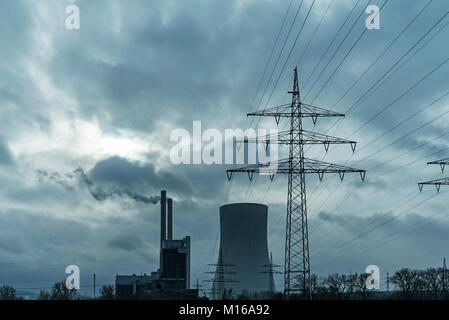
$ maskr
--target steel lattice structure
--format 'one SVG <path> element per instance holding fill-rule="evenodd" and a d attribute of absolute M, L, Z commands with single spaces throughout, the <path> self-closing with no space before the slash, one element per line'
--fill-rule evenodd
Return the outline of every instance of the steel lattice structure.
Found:
<path fill-rule="evenodd" d="M 422 192 L 424 185 L 435 185 L 436 188 L 438 192 L 439 192 L 442 185 L 449 185 L 449 178 L 444 178 L 440 179 L 423 182 L 418 183 L 419 188 L 420 192 Z M 449 165 L 449 157 L 445 159 L 438 160 L 436 161 L 428 162 L 427 165 L 431 164 L 436 165 L 434 164 L 440 165 L 441 171 L 444 172 L 446 164 L 447 165 Z"/>
<path fill-rule="evenodd" d="M 269 291 L 273 293 L 275 292 L 274 278 L 274 274 L 282 274 L 282 272 L 276 271 L 275 268 L 278 268 L 282 266 L 273 263 L 273 260 L 271 252 L 270 255 L 270 260 L 269 264 L 262 265 L 263 268 L 265 268 L 265 271 L 262 271 L 258 273 L 264 274 L 268 274 L 270 275 L 269 286 Z"/>
<path fill-rule="evenodd" d="M 330 144 L 350 144 L 353 151 L 355 151 L 356 143 L 355 141 L 351 141 L 309 131 L 304 130 L 300 140 L 297 140 L 295 136 L 293 142 L 303 144 L 316 144 L 316 141 L 322 141 L 322 142 L 327 153 Z M 237 140 L 236 143 L 260 143 L 265 144 L 267 148 L 269 143 L 285 144 L 287 145 L 291 143 L 290 131 L 284 131 L 274 135 L 268 135 L 264 137 L 250 138 L 246 138 L 243 140 Z"/>
<path fill-rule="evenodd" d="M 237 274 L 236 272 L 228 271 L 226 267 L 234 267 L 235 265 L 223 262 L 223 258 L 222 251 L 220 248 L 219 256 L 217 264 L 207 264 L 210 266 L 216 267 L 216 271 L 209 271 L 204 273 L 209 274 L 214 274 L 215 276 L 214 278 L 203 281 L 206 282 L 213 282 L 212 289 L 208 293 L 212 295 L 215 300 L 218 296 L 223 301 L 226 297 L 226 292 L 225 283 L 234 283 L 239 282 L 230 278 L 226 278 L 225 275 L 233 275 Z"/>
<path fill-rule="evenodd" d="M 355 151 L 355 141 L 349 141 L 304 130 L 302 119 L 307 117 L 312 119 L 314 125 L 319 117 L 341 117 L 345 115 L 336 112 L 302 103 L 300 97 L 297 68 L 294 68 L 294 76 L 293 91 L 288 92 L 292 95 L 292 103 L 247 114 L 250 116 L 267 116 L 274 117 L 277 125 L 281 118 L 290 118 L 290 130 L 278 134 L 274 142 L 267 136 L 254 139 L 248 139 L 240 141 L 248 143 L 260 141 L 283 144 L 289 146 L 289 158 L 276 162 L 277 169 L 269 173 L 271 181 L 275 173 L 288 174 L 287 213 L 286 222 L 284 281 L 284 293 L 287 297 L 293 294 L 302 293 L 306 299 L 311 299 L 310 280 L 310 266 L 306 196 L 306 174 L 318 174 L 321 181 L 325 173 L 338 173 L 343 181 L 345 172 L 359 172 L 363 181 L 366 171 L 305 158 L 304 153 L 304 144 L 323 144 L 327 152 L 329 144 L 351 144 L 352 150 Z M 233 172 L 247 172 L 251 181 L 254 173 L 267 172 L 268 167 L 273 168 L 270 163 L 247 166 L 242 168 L 227 170 L 228 179 L 231 180 Z"/>

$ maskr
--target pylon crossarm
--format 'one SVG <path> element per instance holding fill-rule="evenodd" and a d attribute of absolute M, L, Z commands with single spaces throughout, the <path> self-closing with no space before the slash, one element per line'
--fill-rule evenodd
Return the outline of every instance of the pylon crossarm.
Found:
<path fill-rule="evenodd" d="M 207 264 L 210 266 L 215 266 L 220 267 L 231 266 L 231 267 L 235 266 L 234 264 L 230 264 L 222 262 L 214 264 Z"/>
<path fill-rule="evenodd" d="M 309 117 L 316 122 L 316 118 L 321 117 L 344 117 L 345 115 L 340 113 L 334 112 L 330 110 L 322 108 L 301 103 L 301 106 L 299 116 L 304 118 L 305 117 Z M 286 104 L 246 114 L 248 116 L 257 116 L 274 117 L 278 118 L 283 117 L 293 117 L 299 115 L 291 112 L 291 104 Z"/>
<path fill-rule="evenodd" d="M 267 264 L 265 265 L 261 265 L 261 267 L 267 267 L 265 268 L 276 267 L 282 267 L 280 265 L 274 264 Z"/>
<path fill-rule="evenodd" d="M 445 169 L 446 164 L 447 165 L 449 165 L 449 158 L 445 158 L 447 159 L 443 159 L 435 161 L 430 162 L 426 163 L 429 165 L 430 164 L 436 164 L 440 165 L 440 167 L 443 173 Z"/>
<path fill-rule="evenodd" d="M 354 141 L 343 139 L 336 137 L 318 133 L 310 131 L 303 130 L 302 132 L 301 139 L 297 139 L 297 135 L 292 139 L 290 131 L 283 131 L 276 134 L 269 134 L 264 136 L 241 139 L 242 140 L 236 140 L 236 143 L 261 143 L 267 146 L 270 144 L 279 144 L 288 145 L 293 143 L 310 144 L 323 144 L 327 153 L 330 144 L 350 144 L 353 152 L 355 152 L 356 142 Z"/>
<path fill-rule="evenodd" d="M 204 273 L 211 274 L 218 274 L 216 273 L 223 274 L 237 274 L 236 272 L 224 271 L 218 271 L 220 272 L 214 271 L 208 271 Z"/>
<path fill-rule="evenodd" d="M 443 185 L 449 185 L 449 178 L 444 178 L 440 179 L 431 181 L 423 182 L 418 183 L 418 184 L 420 191 L 421 192 L 422 192 L 424 185 L 434 185 L 439 193 L 440 189 L 440 187 Z"/>
<path fill-rule="evenodd" d="M 269 271 L 262 271 L 258 273 L 260 274 L 282 274 L 282 272 L 273 270 Z"/>
<path fill-rule="evenodd" d="M 285 159 L 278 161 L 265 164 L 258 164 L 246 166 L 245 167 L 227 170 L 228 176 L 235 172 L 246 172 L 252 175 L 254 173 L 267 175 L 280 174 L 286 174 L 293 173 L 298 174 L 302 173 L 309 174 L 318 174 L 321 180 L 324 173 L 338 173 L 343 181 L 344 173 L 360 173 L 362 180 L 365 179 L 366 170 L 362 170 L 344 166 L 311 159 L 304 158 L 304 167 L 302 170 L 299 163 L 296 159 L 293 162 L 293 166 L 291 169 L 289 159 Z"/>
<path fill-rule="evenodd" d="M 220 279 L 210 279 L 204 280 L 202 281 L 207 282 L 224 283 L 236 283 L 240 281 L 224 278 Z M 216 291 L 220 291 L 218 288 Z"/>

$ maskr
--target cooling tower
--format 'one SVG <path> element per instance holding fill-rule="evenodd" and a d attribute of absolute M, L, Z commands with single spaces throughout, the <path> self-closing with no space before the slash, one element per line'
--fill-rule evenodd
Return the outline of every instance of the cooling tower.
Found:
<path fill-rule="evenodd" d="M 231 288 L 233 295 L 246 294 L 250 294 L 274 291 L 273 280 L 273 273 L 262 273 L 267 271 L 266 266 L 270 264 L 267 241 L 267 229 L 268 207 L 265 205 L 253 203 L 237 203 L 220 206 L 220 253 L 215 274 L 212 290 L 212 299 L 221 299 L 223 296 L 223 287 L 228 293 Z"/>

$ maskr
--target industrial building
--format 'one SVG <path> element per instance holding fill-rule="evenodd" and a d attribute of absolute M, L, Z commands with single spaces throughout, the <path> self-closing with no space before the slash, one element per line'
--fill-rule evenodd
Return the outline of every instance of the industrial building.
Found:
<path fill-rule="evenodd" d="M 165 190 L 161 191 L 160 242 L 160 264 L 158 270 L 148 275 L 116 275 L 116 297 L 119 299 L 140 298 L 159 299 L 194 299 L 198 298 L 198 292 L 194 289 L 190 289 L 190 254 L 191 250 L 190 237 L 188 236 L 180 240 L 173 240 L 173 199 L 167 198 Z"/>
<path fill-rule="evenodd" d="M 220 240 L 219 255 L 212 287 L 211 296 L 212 299 L 221 299 L 225 296 L 229 297 L 228 292 L 232 292 L 233 296 L 243 295 L 247 297 L 254 296 L 256 293 L 260 299 L 264 295 L 269 296 L 274 293 L 275 289 L 274 285 L 273 272 L 266 272 L 266 267 L 272 265 L 269 255 L 267 240 L 267 230 L 268 208 L 266 205 L 254 203 L 236 203 L 224 205 L 220 207 Z"/>

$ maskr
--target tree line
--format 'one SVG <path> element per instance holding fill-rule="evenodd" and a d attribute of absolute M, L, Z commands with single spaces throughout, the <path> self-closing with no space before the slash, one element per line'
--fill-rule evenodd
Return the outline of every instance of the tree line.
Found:
<path fill-rule="evenodd" d="M 84 300 L 93 299 L 90 297 L 86 297 L 79 294 L 76 289 L 68 289 L 63 281 L 55 283 L 50 291 L 45 290 L 41 290 L 38 296 L 37 295 L 37 300 Z M 0 287 L 0 300 L 23 300 L 22 297 L 17 295 L 17 290 L 12 286 L 8 285 L 4 285 Z M 111 285 L 105 285 L 100 288 L 98 299 L 107 300 L 114 299 L 114 287 Z"/>
<path fill-rule="evenodd" d="M 331 274 L 326 277 L 321 277 L 314 274 L 311 277 L 311 291 L 312 299 L 317 300 L 365 300 L 369 299 L 386 300 L 397 300 L 401 299 L 414 300 L 438 300 L 449 299 L 447 270 L 442 268 L 430 268 L 423 270 L 404 268 L 395 272 L 389 279 L 389 291 L 384 287 L 380 290 L 371 290 L 367 288 L 366 282 L 370 274 L 362 273 L 343 274 L 335 273 Z M 239 300 L 256 299 L 262 298 L 260 294 L 246 295 L 242 294 L 238 295 L 233 295 L 231 290 L 226 290 L 223 296 L 225 300 L 231 300 L 235 299 Z M 279 293 L 271 294 L 270 299 L 281 300 L 286 298 L 283 293 Z M 296 295 L 289 295 L 289 299 L 304 299 L 304 296 L 300 294 Z M 299 281 L 299 288 L 302 288 L 302 281 Z"/>
<path fill-rule="evenodd" d="M 404 268 L 397 271 L 389 278 L 390 290 L 369 290 L 365 284 L 369 274 L 363 273 L 343 274 L 335 273 L 331 274 L 326 277 L 321 277 L 314 274 L 311 277 L 311 290 L 312 298 L 316 300 L 355 300 L 378 299 L 397 299 L 420 300 L 440 300 L 449 299 L 447 270 L 442 268 L 430 268 L 423 270 Z M 55 283 L 50 291 L 41 290 L 37 298 L 39 300 L 76 300 L 93 299 L 90 297 L 85 297 L 78 294 L 77 290 L 73 289 L 67 289 L 63 281 Z M 228 300 L 257 299 L 285 299 L 283 293 L 277 293 L 269 295 L 262 293 L 251 295 L 240 294 L 235 296 L 230 289 L 224 292 L 224 299 Z M 0 286 L 0 300 L 18 300 L 22 299 L 18 294 L 14 287 L 7 285 Z M 111 285 L 105 285 L 100 288 L 99 295 L 97 299 L 106 300 L 114 299 L 114 287 Z M 300 295 L 291 295 L 288 299 L 303 299 L 304 297 Z"/>
<path fill-rule="evenodd" d="M 388 279 L 389 283 L 389 291 L 385 286 L 380 290 L 371 290 L 367 288 L 366 281 L 369 275 L 364 273 L 344 274 L 333 273 L 325 277 L 311 276 L 311 290 L 313 299 L 326 299 L 339 300 L 350 299 L 354 300 L 377 299 L 389 299 L 426 300 L 441 300 L 449 298 L 448 289 L 448 279 L 447 270 L 442 268 L 430 268 L 423 270 L 404 268 L 397 271 Z M 300 295 L 295 298 L 303 298 Z"/>

